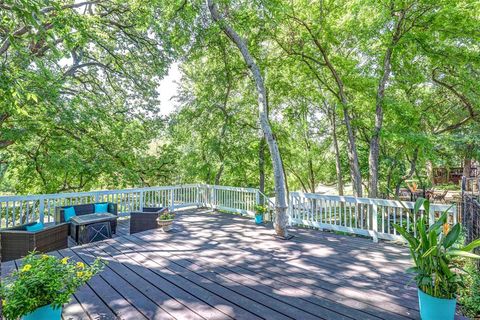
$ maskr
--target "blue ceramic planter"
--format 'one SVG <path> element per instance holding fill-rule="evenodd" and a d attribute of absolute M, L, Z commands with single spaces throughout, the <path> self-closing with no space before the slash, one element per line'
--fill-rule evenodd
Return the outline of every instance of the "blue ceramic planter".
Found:
<path fill-rule="evenodd" d="M 22 317 L 22 320 L 61 320 L 62 308 L 60 308 L 54 309 L 51 305 L 47 305 L 42 307 L 41 307 L 30 313 Z"/>
<path fill-rule="evenodd" d="M 257 224 L 261 224 L 263 221 L 263 215 L 255 215 L 255 223 Z"/>
<path fill-rule="evenodd" d="M 456 299 L 443 299 L 434 297 L 429 295 L 418 289 L 418 294 L 421 320 L 453 320 L 454 318 L 456 306 Z"/>

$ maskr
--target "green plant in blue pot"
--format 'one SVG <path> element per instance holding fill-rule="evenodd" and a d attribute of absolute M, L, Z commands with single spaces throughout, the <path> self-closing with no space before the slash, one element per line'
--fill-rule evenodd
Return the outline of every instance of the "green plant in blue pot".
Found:
<path fill-rule="evenodd" d="M 264 215 L 267 211 L 267 207 L 262 205 L 256 205 L 255 208 L 255 222 L 256 224 L 260 224 L 263 223 L 263 217 Z"/>
<path fill-rule="evenodd" d="M 61 320 L 62 306 L 69 301 L 72 294 L 89 280 L 96 274 L 101 271 L 105 263 L 98 259 L 88 266 L 81 262 L 76 262 L 70 261 L 68 257 L 60 258 L 44 254 L 38 255 L 33 252 L 24 258 L 22 266 L 11 274 L 2 280 L 0 291 L 2 299 L 3 311 L 3 315 L 6 319 L 41 320 Z"/>
<path fill-rule="evenodd" d="M 452 227 L 447 223 L 448 217 L 448 211 L 443 212 L 439 219 L 430 225 L 428 215 L 430 208 L 429 201 L 420 197 L 416 202 L 413 211 L 414 216 L 418 218 L 413 228 L 408 230 L 403 226 L 395 224 L 395 229 L 405 238 L 408 243 L 414 265 L 406 271 L 416 274 L 414 278 L 417 285 L 420 311 L 420 315 L 423 320 L 449 320 L 454 318 L 456 306 L 456 293 L 463 280 L 463 276 L 455 262 L 459 257 L 480 259 L 479 255 L 472 253 L 474 249 L 480 246 L 480 238 L 466 245 L 461 245 L 459 240 L 462 230 L 461 224 L 456 224 Z"/>

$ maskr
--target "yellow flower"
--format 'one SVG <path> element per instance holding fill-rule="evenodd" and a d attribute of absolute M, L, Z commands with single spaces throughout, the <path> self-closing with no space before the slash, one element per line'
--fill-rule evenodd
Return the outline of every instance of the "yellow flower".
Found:
<path fill-rule="evenodd" d="M 83 269 L 85 265 L 84 264 L 83 262 L 77 262 L 76 267 L 77 265 L 77 268 Z"/>
<path fill-rule="evenodd" d="M 2 301 L 2 306 L 5 306 L 6 305 L 6 301 L 4 298 Z"/>
<path fill-rule="evenodd" d="M 61 259 L 61 263 L 63 264 L 67 264 L 69 257 L 63 257 L 65 258 Z"/>
<path fill-rule="evenodd" d="M 77 277 L 82 277 L 83 276 L 83 272 L 77 272 Z"/>
<path fill-rule="evenodd" d="M 87 278 L 91 278 L 93 274 L 91 271 L 87 271 L 86 273 L 85 271 L 85 275 Z"/>
<path fill-rule="evenodd" d="M 45 254 L 44 254 L 40 257 L 44 260 L 45 260 L 49 258 L 49 256 Z"/>
<path fill-rule="evenodd" d="M 27 265 L 24 265 L 21 271 L 24 272 L 30 271 L 29 270 L 33 267 L 29 264 L 25 264 Z"/>
<path fill-rule="evenodd" d="M 448 223 L 445 223 L 443 226 L 443 234 L 446 235 L 448 234 L 450 226 Z"/>

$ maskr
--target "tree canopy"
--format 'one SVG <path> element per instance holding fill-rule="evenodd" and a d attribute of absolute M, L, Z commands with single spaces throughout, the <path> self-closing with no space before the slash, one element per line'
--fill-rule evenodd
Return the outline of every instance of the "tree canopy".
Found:
<path fill-rule="evenodd" d="M 432 183 L 432 169 L 436 167 L 459 167 L 480 160 L 478 147 L 480 99 L 480 2 L 472 0 L 349 0 L 289 1 L 275 0 L 214 2 L 223 21 L 215 21 L 205 1 L 189 0 L 144 2 L 136 0 L 83 1 L 0 0 L 0 192 L 25 194 L 184 183 L 204 183 L 259 187 L 273 193 L 275 171 L 271 161 L 271 153 L 260 122 L 256 82 L 236 45 L 224 30 L 228 24 L 245 43 L 264 80 L 268 120 L 279 150 L 288 189 L 314 192 L 319 184 L 335 184 L 340 192 L 373 197 L 391 197 L 408 179 L 417 178 L 427 185 Z M 167 116 L 160 116 L 162 88 L 158 86 L 174 60 L 180 65 L 180 89 L 175 100 L 179 108 Z"/>

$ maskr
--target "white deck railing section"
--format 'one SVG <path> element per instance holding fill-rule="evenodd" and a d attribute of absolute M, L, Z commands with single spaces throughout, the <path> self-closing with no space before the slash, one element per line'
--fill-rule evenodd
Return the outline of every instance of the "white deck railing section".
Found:
<path fill-rule="evenodd" d="M 293 192 L 290 195 L 289 207 L 290 223 L 294 225 L 304 225 L 322 229 L 338 231 L 372 237 L 375 241 L 379 239 L 394 240 L 404 240 L 394 229 L 393 224 L 400 224 L 414 231 L 414 226 L 418 217 L 413 214 L 414 202 L 402 202 L 394 200 L 375 199 L 328 195 Z M 456 206 L 437 204 L 430 204 L 429 220 L 431 224 L 444 212 L 448 210 L 450 223 L 457 223 L 457 211 Z"/>
<path fill-rule="evenodd" d="M 250 215 L 254 214 L 256 204 L 265 203 L 273 210 L 273 203 L 257 189 L 194 184 L 188 185 L 153 187 L 136 189 L 110 190 L 72 193 L 19 196 L 0 196 L 0 209 L 1 227 L 4 228 L 35 221 L 53 222 L 55 218 L 55 207 L 97 202 L 112 202 L 117 204 L 120 215 L 127 215 L 132 211 L 140 211 L 142 207 L 153 206 L 168 207 L 172 210 L 187 207 L 208 207 L 223 211 Z M 330 230 L 338 231 L 372 237 L 375 241 L 379 239 L 402 240 L 393 227 L 394 222 L 413 229 L 417 217 L 413 215 L 414 202 L 403 202 L 404 206 L 411 210 L 406 210 L 399 201 L 378 199 L 361 198 L 291 192 L 289 202 L 289 220 L 291 225 L 301 225 Z M 429 213 L 431 223 L 446 209 L 449 213 L 449 220 L 452 224 L 457 222 L 457 212 L 455 206 L 432 204 Z"/>
<path fill-rule="evenodd" d="M 120 214 L 127 214 L 132 211 L 140 211 L 142 207 L 155 206 L 168 207 L 172 210 L 187 207 L 211 207 L 215 209 L 245 214 L 253 215 L 255 204 L 260 202 L 260 194 L 257 189 L 202 185 L 193 185 L 167 186 L 135 189 L 109 190 L 86 192 L 21 196 L 0 196 L 0 207 L 1 227 L 4 228 L 35 221 L 54 222 L 56 207 L 96 202 L 111 202 L 116 203 Z"/>

